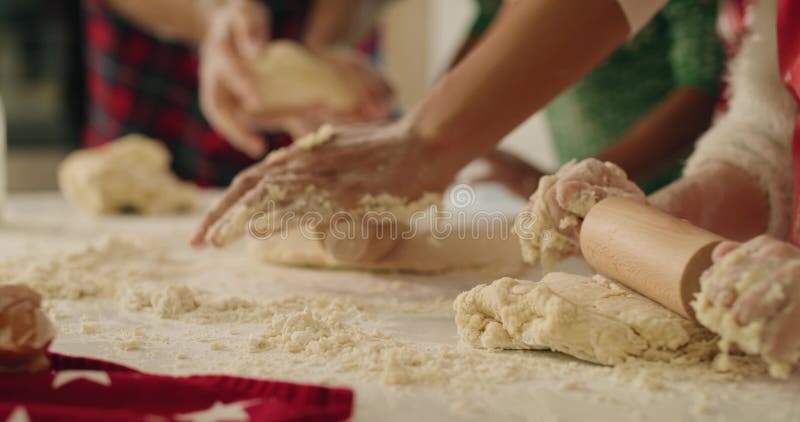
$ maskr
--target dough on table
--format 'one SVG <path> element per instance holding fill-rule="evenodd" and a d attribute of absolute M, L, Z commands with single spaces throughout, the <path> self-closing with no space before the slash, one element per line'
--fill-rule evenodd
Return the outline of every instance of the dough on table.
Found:
<path fill-rule="evenodd" d="M 492 349 L 517 349 L 552 350 L 568 354 L 580 359 L 605 365 L 617 365 L 634 358 L 656 361 L 681 362 L 694 362 L 709 358 L 716 352 L 715 337 L 702 327 L 643 297 L 603 277 L 597 276 L 593 278 L 554 272 L 548 274 L 539 282 L 502 278 L 489 285 L 480 285 L 459 295 L 454 304 L 457 328 L 462 340 L 473 347 Z"/>
<path fill-rule="evenodd" d="M 285 265 L 340 269 L 358 269 L 386 271 L 433 272 L 457 270 L 478 270 L 497 275 L 516 275 L 524 268 L 516 236 L 510 231 L 508 223 L 497 222 L 490 226 L 476 224 L 474 228 L 468 230 L 465 225 L 452 220 L 452 232 L 448 235 L 430 229 L 429 224 L 421 223 L 413 236 L 402 238 L 385 236 L 378 238 L 371 233 L 363 238 L 332 240 L 329 236 L 322 240 L 315 240 L 303 235 L 300 229 L 291 229 L 283 235 L 276 235 L 261 239 L 250 238 L 249 251 L 255 259 L 266 262 Z M 458 234 L 459 229 L 464 235 Z M 405 231 L 401 228 L 398 233 Z"/>
<path fill-rule="evenodd" d="M 72 153 L 61 163 L 58 174 L 59 187 L 67 200 L 79 209 L 96 214 L 109 214 L 131 212 L 146 214 L 161 214 L 182 212 L 193 209 L 196 205 L 197 190 L 192 184 L 179 180 L 170 170 L 170 153 L 161 143 L 140 135 L 129 135 L 97 148 L 79 150 Z"/>
<path fill-rule="evenodd" d="M 270 41 L 261 54 L 248 65 L 255 76 L 262 101 L 262 111 L 285 111 L 315 105 L 322 105 L 338 111 L 350 111 L 358 105 L 359 94 L 352 84 L 332 65 L 316 56 L 295 41 Z"/>

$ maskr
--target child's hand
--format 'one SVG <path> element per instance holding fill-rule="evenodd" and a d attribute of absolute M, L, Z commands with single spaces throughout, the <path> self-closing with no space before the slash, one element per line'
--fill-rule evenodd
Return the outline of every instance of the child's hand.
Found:
<path fill-rule="evenodd" d="M 541 258 L 545 271 L 549 271 L 555 263 L 568 256 L 578 254 L 580 250 L 578 240 L 582 220 L 594 205 L 609 196 L 620 196 L 633 198 L 645 202 L 645 195 L 637 185 L 628 179 L 624 171 L 613 163 L 604 162 L 591 158 L 578 162 L 572 161 L 564 165 L 553 175 L 540 178 L 538 190 L 531 196 L 529 204 L 516 220 L 515 229 L 521 240 L 523 255 L 528 262 L 534 263 Z"/>
<path fill-rule="evenodd" d="M 712 256 L 714 264 L 701 278 L 702 293 L 693 304 L 699 321 L 723 337 L 736 343 L 745 351 L 752 354 L 762 354 L 767 360 L 785 363 L 800 358 L 800 248 L 766 235 L 762 235 L 742 244 L 726 241 L 716 247 Z"/>

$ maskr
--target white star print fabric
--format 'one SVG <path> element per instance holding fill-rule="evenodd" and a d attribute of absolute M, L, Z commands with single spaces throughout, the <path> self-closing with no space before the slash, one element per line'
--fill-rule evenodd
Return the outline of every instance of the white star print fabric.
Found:
<path fill-rule="evenodd" d="M 330 422 L 347 420 L 352 414 L 353 395 L 351 390 L 224 376 L 205 375 L 201 376 L 175 377 L 148 374 L 108 362 L 51 354 L 51 370 L 29 374 L 0 374 L 0 422 L 75 421 L 158 421 L 205 422 L 288 421 L 296 420 Z"/>

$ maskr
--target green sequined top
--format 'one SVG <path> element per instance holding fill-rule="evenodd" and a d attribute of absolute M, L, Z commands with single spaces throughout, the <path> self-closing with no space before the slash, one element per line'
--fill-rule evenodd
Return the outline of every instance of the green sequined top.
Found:
<path fill-rule="evenodd" d="M 671 0 L 662 11 L 632 39 L 626 42 L 599 66 L 583 79 L 564 92 L 546 107 L 546 113 L 559 159 L 562 163 L 574 159 L 582 159 L 596 155 L 612 144 L 662 100 L 676 87 L 696 87 L 716 96 L 724 65 L 724 54 L 716 32 L 717 0 Z M 642 188 L 649 192 L 679 177 L 681 164 L 676 157 L 676 163 L 669 171 L 644 182 Z M 486 21 L 487 11 L 499 5 L 497 1 L 479 0 L 479 18 L 477 23 Z"/>

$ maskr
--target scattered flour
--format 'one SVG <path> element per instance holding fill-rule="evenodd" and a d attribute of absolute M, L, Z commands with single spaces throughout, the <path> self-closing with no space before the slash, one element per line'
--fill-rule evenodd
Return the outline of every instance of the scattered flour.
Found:
<path fill-rule="evenodd" d="M 625 362 L 613 368 L 590 365 L 545 352 L 495 351 L 476 350 L 448 341 L 444 343 L 405 340 L 394 336 L 388 326 L 379 323 L 378 314 L 394 313 L 401 317 L 432 315 L 451 317 L 448 302 L 438 297 L 400 301 L 391 297 L 409 288 L 409 283 L 402 281 L 388 282 L 363 297 L 356 295 L 291 295 L 275 299 L 223 296 L 181 283 L 206 270 L 196 263 L 178 259 L 168 251 L 162 251 L 151 242 L 130 238 L 112 237 L 98 240 L 76 251 L 33 259 L 17 258 L 0 263 L 1 280 L 24 281 L 43 292 L 46 299 L 44 308 L 59 314 L 61 308 L 48 303 L 92 302 L 109 301 L 131 312 L 184 325 L 182 338 L 174 339 L 147 332 L 141 327 L 120 336 L 119 330 L 99 329 L 100 324 L 84 319 L 75 331 L 109 341 L 116 349 L 126 351 L 148 351 L 152 346 L 198 342 L 207 343 L 207 348 L 230 358 L 230 371 L 239 363 L 243 374 L 266 376 L 293 377 L 311 372 L 320 374 L 333 372 L 331 380 L 352 379 L 381 382 L 388 385 L 447 386 L 449 390 L 473 389 L 537 378 L 563 380 L 564 389 L 569 390 L 569 380 L 577 376 L 583 379 L 607 379 L 622 385 L 636 384 L 644 389 L 663 390 L 673 381 L 697 381 L 726 382 L 742 378 L 730 373 L 721 374 L 706 363 L 673 365 L 635 360 Z M 168 355 L 174 358 L 176 367 L 184 367 L 190 355 L 186 350 L 175 349 Z M 231 275 L 243 261 L 226 264 L 214 261 L 213 265 L 231 265 Z M 667 341 L 661 347 L 678 347 Z M 234 328 L 223 324 L 237 324 Z"/>

